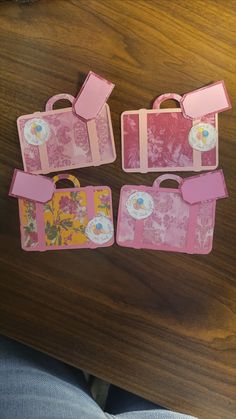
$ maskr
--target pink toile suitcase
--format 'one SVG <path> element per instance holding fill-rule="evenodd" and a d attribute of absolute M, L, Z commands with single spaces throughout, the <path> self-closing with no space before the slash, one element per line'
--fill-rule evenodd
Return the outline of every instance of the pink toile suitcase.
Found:
<path fill-rule="evenodd" d="M 223 172 L 221 170 L 183 179 L 177 175 L 169 174 L 165 174 L 158 177 L 155 181 L 152 187 L 142 186 L 126 185 L 121 188 L 118 217 L 116 242 L 121 246 L 128 247 L 170 251 L 200 254 L 208 254 L 212 249 L 213 236 L 215 220 L 215 211 L 216 199 L 223 198 L 228 196 L 226 186 L 224 180 Z M 160 187 L 160 183 L 167 179 L 171 179 L 176 180 L 179 184 L 179 188 L 166 188 Z"/>
<path fill-rule="evenodd" d="M 114 241 L 114 234 L 112 204 L 112 197 L 110 188 L 106 186 L 95 186 L 81 187 L 78 179 L 71 175 L 65 174 L 60 174 L 55 176 L 51 179 L 43 176 L 30 174 L 19 170 L 15 170 L 9 195 L 18 198 L 21 232 L 21 242 L 23 250 L 32 251 L 38 251 L 87 248 L 93 249 L 99 247 L 104 247 L 111 246 Z M 73 184 L 72 188 L 56 189 L 55 183 L 61 179 L 69 179 Z"/>
<path fill-rule="evenodd" d="M 153 109 L 149 110 L 143 109 L 123 112 L 121 118 L 122 167 L 125 172 L 136 172 L 187 171 L 214 170 L 218 165 L 218 113 L 231 107 L 224 83 L 225 82 L 221 81 L 187 94 L 182 97 L 178 94 L 172 93 L 161 95 L 154 101 Z M 180 108 L 164 109 L 160 108 L 161 103 L 168 99 L 173 99 L 180 103 Z"/>
<path fill-rule="evenodd" d="M 116 158 L 116 154 L 109 106 L 106 102 L 115 85 L 111 83 L 90 71 L 87 77 L 76 99 L 71 94 L 59 94 L 52 97 L 48 101 L 44 112 L 36 112 L 32 114 L 20 116 L 17 121 L 17 124 L 23 161 L 24 170 L 36 174 L 44 174 L 52 172 L 99 165 L 113 162 Z M 53 106 L 55 102 L 62 99 L 67 99 L 73 106 L 66 108 L 53 110 Z"/>

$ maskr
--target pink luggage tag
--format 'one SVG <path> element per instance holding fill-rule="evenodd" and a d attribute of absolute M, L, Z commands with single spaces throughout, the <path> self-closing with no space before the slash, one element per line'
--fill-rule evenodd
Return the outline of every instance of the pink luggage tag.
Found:
<path fill-rule="evenodd" d="M 212 250 L 215 218 L 216 199 L 227 197 L 228 195 L 224 180 L 223 172 L 221 170 L 214 172 L 183 179 L 179 176 L 172 174 L 165 174 L 158 177 L 154 182 L 152 186 L 136 185 L 126 185 L 121 188 L 118 215 L 116 240 L 118 245 L 138 249 L 149 249 L 166 251 L 181 252 L 192 254 L 207 254 Z M 175 180 L 179 186 L 175 188 L 160 187 L 162 182 L 170 179 Z"/>
<path fill-rule="evenodd" d="M 193 204 L 205 201 L 209 201 L 228 197 L 228 193 L 225 182 L 222 169 L 217 171 L 208 173 L 184 179 L 180 187 L 182 194 L 183 199 L 188 203 Z"/>
<path fill-rule="evenodd" d="M 19 170 L 15 170 L 9 195 L 18 198 L 20 223 L 21 239 L 22 248 L 27 251 L 38 251 L 87 248 L 94 249 L 98 247 L 104 247 L 111 246 L 114 241 L 114 232 L 111 189 L 107 186 L 91 186 L 81 187 L 78 179 L 72 175 L 63 173 L 55 176 L 51 179 L 42 176 L 38 176 L 23 172 Z M 56 182 L 66 179 L 72 182 L 72 187 L 62 188 L 56 188 Z"/>
<path fill-rule="evenodd" d="M 48 100 L 44 111 L 21 116 L 17 120 L 17 124 L 24 168 L 25 171 L 36 174 L 44 174 L 52 172 L 100 165 L 113 162 L 116 158 L 116 153 L 110 111 L 109 106 L 106 101 L 114 86 L 114 85 L 94 73 L 90 72 L 87 77 L 76 100 L 72 95 L 64 93 L 55 95 Z M 54 105 L 58 100 L 66 99 L 71 103 L 71 107 L 57 109 L 53 109 Z"/>
<path fill-rule="evenodd" d="M 175 93 L 169 93 L 163 94 L 156 98 L 151 109 L 141 109 L 122 112 L 121 117 L 122 169 L 127 172 L 140 172 L 189 171 L 214 170 L 218 165 L 219 156 L 218 113 L 231 107 L 223 80 L 185 95 L 183 97 Z M 179 103 L 179 108 L 165 108 L 160 105 L 167 100 L 174 100 Z"/>
<path fill-rule="evenodd" d="M 231 104 L 225 86 L 224 81 L 219 81 L 208 86 L 201 88 L 189 93 L 185 94 L 182 98 L 180 102 L 183 114 L 188 118 L 195 119 L 200 118 L 206 115 L 219 113 L 226 110 L 231 108 Z"/>
<path fill-rule="evenodd" d="M 114 87 L 114 84 L 110 82 L 96 74 L 90 71 L 80 91 L 73 104 L 73 109 L 75 114 L 84 120 L 88 121 L 96 118 L 99 113 L 106 102 L 112 91 Z"/>
<path fill-rule="evenodd" d="M 21 170 L 15 169 L 14 172 L 12 181 L 9 193 L 9 195 L 14 197 L 28 199 L 36 202 L 45 203 L 51 199 L 55 190 L 55 185 L 52 179 L 43 176 L 39 176 L 27 173 Z"/>

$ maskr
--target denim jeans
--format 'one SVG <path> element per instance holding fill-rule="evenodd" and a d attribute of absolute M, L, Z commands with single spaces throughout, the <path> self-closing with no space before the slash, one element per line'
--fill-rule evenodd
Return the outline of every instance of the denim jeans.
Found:
<path fill-rule="evenodd" d="M 78 369 L 71 367 L 48 356 L 5 337 L 0 336 L 0 419 L 105 419 L 109 418 L 132 419 L 190 419 L 190 416 L 183 415 L 165 410 L 143 399 L 115 387 L 111 387 L 105 413 L 93 399 L 87 386 L 83 373 Z"/>

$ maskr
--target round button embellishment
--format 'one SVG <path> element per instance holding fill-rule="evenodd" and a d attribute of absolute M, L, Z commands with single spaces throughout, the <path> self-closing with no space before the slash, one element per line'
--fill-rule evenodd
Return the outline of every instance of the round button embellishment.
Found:
<path fill-rule="evenodd" d="M 216 130 L 213 125 L 206 123 L 201 123 L 194 125 L 191 129 L 189 133 L 189 143 L 192 148 L 197 150 L 200 151 L 208 151 L 214 148 L 216 144 L 217 137 L 217 133 Z"/>
<path fill-rule="evenodd" d="M 88 238 L 93 242 L 98 244 L 102 244 L 108 242 L 113 236 L 114 228 L 113 230 L 113 225 L 110 219 L 104 216 L 99 216 L 92 218 L 89 222 L 85 230 L 85 233 Z"/>
<path fill-rule="evenodd" d="M 25 123 L 24 130 L 24 136 L 27 142 L 32 145 L 41 145 L 48 140 L 50 133 L 50 127 L 48 123 L 42 119 L 38 118 L 34 118 L 29 120 Z"/>
<path fill-rule="evenodd" d="M 154 204 L 152 196 L 146 192 L 138 191 L 133 193 L 129 196 L 129 197 L 126 203 L 126 206 L 127 210 L 132 217 L 136 219 L 144 219 L 148 217 L 152 213 L 154 208 Z"/>

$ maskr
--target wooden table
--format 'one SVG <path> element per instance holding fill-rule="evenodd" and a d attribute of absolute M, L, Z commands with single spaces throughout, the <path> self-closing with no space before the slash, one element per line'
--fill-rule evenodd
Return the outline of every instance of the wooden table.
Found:
<path fill-rule="evenodd" d="M 120 115 L 122 111 L 150 106 L 152 100 L 161 93 L 172 91 L 182 94 L 217 80 L 225 80 L 232 102 L 235 106 L 235 57 L 234 38 L 236 4 L 234 0 L 205 1 L 165 0 L 154 1 L 120 0 L 40 1 L 28 5 L 21 5 L 12 1 L 0 3 L 1 75 L 0 119 L 1 123 L 1 229 L 0 332 L 167 407 L 208 419 L 235 419 L 236 312 L 235 263 L 235 201 L 233 197 L 235 182 L 235 109 L 220 114 L 220 165 L 224 170 L 231 199 L 220 200 L 217 204 L 214 250 L 210 255 L 202 256 L 127 249 L 116 246 L 95 250 L 31 253 L 21 251 L 17 201 L 7 196 L 14 167 L 23 168 L 15 120 L 20 115 L 42 110 L 47 98 L 57 93 L 66 92 L 75 95 L 90 69 L 113 81 L 117 85 L 109 101 L 111 107 L 118 158 L 114 164 L 74 171 L 83 186 L 109 184 L 112 188 L 116 217 L 120 186 L 129 183 L 150 185 L 158 175 L 125 174 L 121 169 L 120 146 Z"/>

